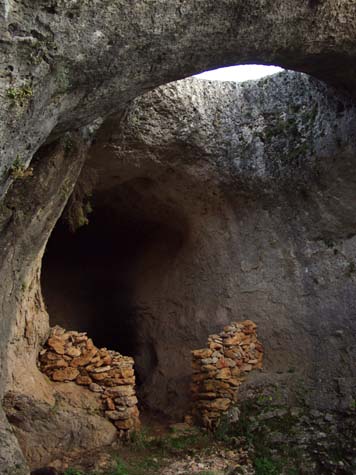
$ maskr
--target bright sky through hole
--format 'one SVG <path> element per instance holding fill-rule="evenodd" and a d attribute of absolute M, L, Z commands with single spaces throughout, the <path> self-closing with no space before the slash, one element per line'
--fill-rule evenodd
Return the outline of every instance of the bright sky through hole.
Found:
<path fill-rule="evenodd" d="M 204 79 L 222 81 L 230 81 L 241 82 L 249 80 L 253 80 L 257 79 L 277 73 L 283 71 L 283 69 L 275 66 L 251 65 L 238 65 L 240 66 L 235 66 L 217 69 L 218 70 L 207 71 L 202 73 L 195 76 L 196 77 Z"/>

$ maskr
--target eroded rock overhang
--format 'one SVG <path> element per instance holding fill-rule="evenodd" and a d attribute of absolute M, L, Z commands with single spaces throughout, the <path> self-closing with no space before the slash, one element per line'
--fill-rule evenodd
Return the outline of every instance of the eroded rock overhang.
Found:
<path fill-rule="evenodd" d="M 90 202 L 94 212 L 88 216 L 89 225 L 81 230 L 83 248 L 86 234 L 91 235 L 89 249 L 110 249 L 109 261 L 114 271 L 111 282 L 126 281 L 126 298 L 106 311 L 105 328 L 121 328 L 136 362 L 142 385 L 142 396 L 150 407 L 170 413 L 184 412 L 187 402 L 191 348 L 199 347 L 206 336 L 237 318 L 250 318 L 257 322 L 266 351 L 266 373 L 255 379 L 267 384 L 277 380 L 289 388 L 301 379 L 309 381 L 308 403 L 335 408 L 351 397 L 353 382 L 352 355 L 345 359 L 337 336 L 341 330 L 350 345 L 353 332 L 351 315 L 354 307 L 353 291 L 355 284 L 351 269 L 355 254 L 354 236 L 356 227 L 352 204 L 355 194 L 355 183 L 352 173 L 355 157 L 355 141 L 351 138 L 355 123 L 355 109 L 347 97 L 337 96 L 323 84 L 307 76 L 294 73 L 283 73 L 274 77 L 241 85 L 215 83 L 194 79 L 169 84 L 137 99 L 123 116 L 115 116 L 104 123 L 98 133 L 77 186 L 78 190 L 87 190 L 93 175 L 96 183 L 89 186 L 91 197 L 83 196 L 83 208 Z M 59 291 L 47 280 L 49 310 Z M 348 373 L 344 394 L 340 394 L 337 378 Z M 69 209 L 81 206 L 75 191 Z M 56 267 L 49 264 L 47 276 L 58 275 Z M 55 323 L 69 324 L 59 318 L 53 303 Z M 61 235 L 54 245 L 60 251 Z M 71 281 L 63 268 L 64 281 Z M 104 292 L 106 304 L 111 298 Z M 56 261 L 64 262 L 64 255 Z"/>
<path fill-rule="evenodd" d="M 136 96 L 161 84 L 205 70 L 227 65 L 252 63 L 273 64 L 308 73 L 331 84 L 353 93 L 355 86 L 355 3 L 351 0 L 336 3 L 332 0 L 308 1 L 279 0 L 270 2 L 233 0 L 179 3 L 160 1 L 144 3 L 96 1 L 94 5 L 87 2 L 68 2 L 64 0 L 31 2 L 16 4 L 3 0 L 0 14 L 3 20 L 1 89 L 4 98 L 0 112 L 2 151 L 1 173 L 13 164 L 18 156 L 26 167 L 36 150 L 50 135 L 52 139 L 66 131 L 89 124 L 97 118 L 121 109 Z M 6 190 L 10 182 L 6 173 L 2 180 L 2 193 Z"/>
<path fill-rule="evenodd" d="M 140 3 L 135 6 L 100 2 L 93 13 L 91 5 L 55 2 L 50 6 L 45 2 L 15 4 L 3 1 L 1 13 L 6 27 L 3 32 L 1 87 L 4 99 L 1 109 L 1 121 L 3 193 L 12 181 L 14 164 L 20 164 L 20 170 L 26 169 L 34 154 L 45 141 L 52 142 L 66 131 L 76 129 L 125 106 L 133 97 L 160 84 L 207 68 L 249 61 L 279 64 L 288 68 L 306 71 L 336 86 L 353 92 L 354 68 L 355 3 L 351 0 L 339 3 L 330 0 L 321 2 L 302 2 L 280 1 L 266 5 L 253 2 L 194 2 L 177 6 L 163 1 L 141 7 Z M 28 327 L 26 338 L 32 346 L 37 340 L 37 330 L 23 312 L 23 297 L 19 297 L 32 279 L 44 244 L 70 192 L 80 165 L 68 151 L 70 142 L 60 139 L 67 158 L 57 166 L 52 159 L 56 173 L 41 159 L 48 155 L 39 154 L 40 160 L 31 164 L 40 179 L 25 185 L 16 183 L 4 204 L 1 216 L 2 230 L 1 279 L 0 284 L 2 300 L 1 339 L 1 374 L 3 382 L 7 375 L 8 358 L 4 357 L 10 334 L 17 324 L 21 329 Z M 345 217 L 350 206 L 345 206 L 339 217 L 336 211 L 343 199 L 331 199 L 325 204 L 321 204 L 318 212 L 312 211 L 315 220 L 332 208 L 333 227 L 348 229 L 352 237 L 353 223 L 347 225 Z M 10 460 L 22 460 L 13 442 L 6 442 L 1 456 L 5 467 Z M 338 160 L 336 167 L 351 183 L 350 160 Z M 10 441 L 11 435 L 4 421 L 2 440 Z M 353 196 L 352 186 L 340 187 L 347 191 L 349 201 Z M 326 272 L 326 283 L 332 285 L 331 273 Z M 352 266 L 348 257 L 349 271 L 352 276 Z M 325 241 L 330 245 L 335 242 L 330 238 Z M 55 193 L 60 193 L 59 200 L 53 198 Z M 348 303 L 350 290 L 345 290 Z M 326 298 L 326 313 L 330 307 Z M 335 344 L 343 348 L 344 341 Z M 340 270 L 345 267 L 341 261 Z"/>

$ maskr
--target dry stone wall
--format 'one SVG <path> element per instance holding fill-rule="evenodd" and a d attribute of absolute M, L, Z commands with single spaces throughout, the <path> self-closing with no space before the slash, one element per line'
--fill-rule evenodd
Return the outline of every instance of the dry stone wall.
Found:
<path fill-rule="evenodd" d="M 79 385 L 87 386 L 89 390 L 101 394 L 104 414 L 116 427 L 120 437 L 127 438 L 131 432 L 140 426 L 135 387 L 134 362 L 133 358 L 124 356 L 117 352 L 104 348 L 98 349 L 86 334 L 75 331 L 68 331 L 58 326 L 51 328 L 50 335 L 44 347 L 40 353 L 39 360 L 40 369 L 54 382 L 68 382 L 72 381 Z"/>
<path fill-rule="evenodd" d="M 192 350 L 192 365 L 193 371 L 192 380 L 193 418 L 201 424 L 210 429 L 216 428 L 221 418 L 237 400 L 239 387 L 244 380 L 246 374 L 253 370 L 262 368 L 263 354 L 263 345 L 257 340 L 256 324 L 249 319 L 242 322 L 236 322 L 224 327 L 224 331 L 219 334 L 209 335 L 207 348 Z"/>

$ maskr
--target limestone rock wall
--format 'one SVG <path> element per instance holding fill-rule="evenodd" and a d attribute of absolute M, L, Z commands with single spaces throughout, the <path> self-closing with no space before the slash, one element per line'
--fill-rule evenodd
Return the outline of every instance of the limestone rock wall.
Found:
<path fill-rule="evenodd" d="M 235 315 L 256 321 L 265 351 L 264 372 L 249 379 L 277 381 L 295 392 L 301 384 L 306 385 L 305 396 L 310 405 L 332 410 L 350 406 L 355 392 L 354 351 L 355 275 L 353 271 L 356 254 L 355 241 L 356 222 L 353 207 L 356 185 L 354 175 L 356 145 L 353 132 L 356 124 L 356 110 L 349 98 L 307 76 L 294 73 L 284 73 L 274 77 L 243 85 L 211 83 L 195 79 L 170 84 L 137 99 L 125 117 L 113 117 L 104 124 L 91 151 L 87 166 L 95 168 L 99 177 L 96 190 L 100 210 L 120 203 L 116 210 L 137 220 L 174 221 L 181 243 L 172 254 L 165 253 L 159 234 L 137 258 L 131 276 L 131 304 L 137 318 L 136 333 L 139 349 L 135 355 L 138 372 L 148 375 L 141 388 L 143 398 L 152 406 L 169 411 L 173 403 L 184 409 L 181 387 L 189 385 L 190 349 L 204 346 L 207 336 L 233 320 Z"/>
<path fill-rule="evenodd" d="M 47 139 L 49 135 L 57 136 L 66 131 L 89 124 L 96 119 L 123 108 L 134 97 L 161 84 L 216 67 L 242 63 L 278 64 L 290 69 L 304 71 L 350 91 L 354 90 L 355 20 L 355 5 L 353 0 L 338 1 L 328 0 L 317 2 L 298 0 L 258 1 L 232 0 L 199 2 L 141 2 L 97 0 L 93 3 L 55 0 L 49 6 L 47 0 L 15 2 L 11 0 L 1 0 L 0 13 L 2 21 L 1 40 L 1 123 L 2 160 L 0 165 L 2 192 L 6 191 L 12 180 L 10 169 L 17 159 L 25 169 L 35 152 Z"/>
<path fill-rule="evenodd" d="M 38 349 L 48 330 L 48 317 L 45 311 L 39 286 L 39 271 L 43 250 L 54 223 L 60 215 L 76 181 L 85 157 L 86 144 L 80 133 L 70 134 L 43 150 L 33 162 L 33 174 L 16 180 L 2 205 L 1 218 L 1 247 L 0 266 L 3 277 L 0 284 L 2 298 L 0 323 L 1 355 L 0 361 L 1 377 L 0 391 L 3 397 L 5 391 L 11 390 L 32 397 L 32 404 L 27 404 L 32 416 L 36 413 L 34 400 L 41 401 L 45 400 L 49 410 L 54 400 L 46 389 L 36 365 Z M 6 435 L 0 438 L 1 468 L 3 473 L 12 473 L 15 467 L 19 474 L 28 473 L 28 467 L 18 445 L 14 443 L 14 432 L 3 417 L 2 433 Z M 38 423 L 27 423 L 27 429 L 32 429 L 40 433 L 44 426 L 42 422 Z M 43 447 L 46 439 L 49 443 L 48 432 L 41 443 L 32 438 L 34 445 Z M 22 411 L 22 422 L 28 416 Z M 47 453 L 39 448 L 36 453 Z M 19 439 L 19 434 L 15 427 L 15 434 Z M 53 445 L 58 447 L 58 440 Z M 50 429 L 49 433 L 54 434 Z"/>
<path fill-rule="evenodd" d="M 258 324 L 260 339 L 264 346 L 264 370 L 248 378 L 247 384 L 277 384 L 288 392 L 288 400 L 293 402 L 301 385 L 306 405 L 323 410 L 341 411 L 351 405 L 354 395 L 353 313 L 355 308 L 355 216 L 353 210 L 355 191 L 354 167 L 355 163 L 355 107 L 349 98 L 304 75 L 287 73 L 258 82 L 239 86 L 192 80 L 166 86 L 138 99 L 125 115 L 113 116 L 99 129 L 85 168 L 95 170 L 98 179 L 92 192 L 93 222 L 96 210 L 110 222 L 130 224 L 149 232 L 128 268 L 127 287 L 135 328 L 135 359 L 141 382 L 139 396 L 153 409 L 184 414 L 189 400 L 191 349 L 203 347 L 208 336 L 236 318 L 250 318 Z M 49 435 L 42 424 L 34 423 L 38 414 L 45 414 L 52 427 L 60 427 L 72 399 L 54 415 L 50 408 L 55 405 L 53 391 L 35 366 L 39 345 L 48 337 L 49 327 L 39 288 L 39 263 L 48 236 L 71 190 L 80 166 L 74 158 L 78 152 L 70 142 L 64 142 L 33 165 L 34 172 L 17 183 L 9 197 L 9 209 L 16 218 L 6 220 L 8 233 L 4 235 L 5 265 L 15 266 L 10 251 L 14 233 L 24 236 L 24 246 L 17 258 L 23 264 L 31 248 L 29 263 L 15 279 L 0 281 L 4 291 L 9 297 L 5 312 L 17 315 L 6 362 L 10 398 L 7 411 L 30 464 L 52 460 L 58 445 L 53 429 Z M 85 412 L 81 406 L 74 431 L 85 435 L 83 446 L 91 439 Z M 25 400 L 20 407 L 31 430 L 28 434 L 11 414 L 17 410 L 11 401 Z M 111 435 L 96 418 L 97 436 L 91 443 L 98 446 Z M 37 198 L 27 203 L 24 193 L 35 191 Z M 115 261 L 115 252 L 111 262 L 119 268 L 123 260 Z M 36 460 L 34 444 L 42 449 Z M 45 455 L 45 442 L 50 445 L 50 455 Z M 24 275 L 31 285 L 23 287 Z M 52 287 L 54 293 L 65 289 Z M 17 290 L 11 294 L 14 282 Z"/>
<path fill-rule="evenodd" d="M 38 293 L 33 290 L 23 293 L 24 283 L 34 282 L 45 242 L 69 195 L 82 161 L 81 154 L 70 154 L 62 139 L 65 132 L 93 122 L 124 108 L 132 98 L 158 85 L 205 69 L 242 62 L 273 63 L 310 73 L 341 88 L 354 92 L 355 22 L 355 4 L 353 0 L 338 2 L 331 0 L 316 2 L 284 0 L 264 2 L 234 0 L 198 2 L 116 2 L 98 0 L 94 3 L 56 0 L 49 4 L 47 0 L 15 2 L 11 0 L 0 0 L 1 29 L 0 84 L 1 194 L 9 193 L 1 203 L 1 332 L 1 371 L 0 394 L 4 393 L 6 385 L 20 387 L 24 378 L 18 376 L 20 365 L 16 362 L 24 360 L 22 351 L 24 334 L 31 356 L 25 361 L 30 370 L 22 373 L 31 375 L 38 341 L 29 339 L 28 334 L 38 335 L 36 325 L 31 325 L 33 313 L 25 311 L 34 303 L 40 309 Z M 328 271 L 335 265 L 343 269 L 349 264 L 350 242 L 337 242 L 338 263 L 325 263 L 323 278 L 314 277 L 320 282 L 332 283 L 334 273 Z M 11 470 L 10 463 L 18 456 L 19 450 L 8 437 L 0 440 L 4 474 Z M 321 198 L 315 207 L 312 221 L 326 217 L 325 209 L 339 205 L 342 199 L 330 196 L 330 203 Z M 34 156 L 41 146 L 61 138 L 62 148 L 54 155 L 45 153 Z M 330 312 L 330 299 L 321 296 L 315 312 Z M 347 158 L 335 165 L 340 173 L 348 175 L 351 161 Z M 332 294 L 339 302 L 354 292 L 347 284 L 344 296 L 338 294 L 338 286 Z M 345 220 L 333 214 L 333 224 L 345 230 Z M 331 248 L 321 249 L 308 250 L 307 262 L 311 254 L 328 253 Z M 331 347 L 341 349 L 345 346 L 336 336 Z M 314 291 L 307 278 L 305 296 Z M 31 178 L 31 173 L 35 180 L 14 182 L 14 178 Z M 325 238 L 329 244 L 336 242 L 334 236 Z M 343 324 L 343 312 L 334 320 Z M 37 379 L 36 373 L 30 381 L 33 385 Z M 351 224 L 347 236 L 353 234 Z M 341 256 L 348 254 L 344 262 Z M 34 173 L 27 171 L 29 165 Z"/>

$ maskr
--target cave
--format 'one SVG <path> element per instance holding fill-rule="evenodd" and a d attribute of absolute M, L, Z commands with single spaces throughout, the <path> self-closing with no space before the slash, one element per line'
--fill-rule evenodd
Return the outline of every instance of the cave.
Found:
<path fill-rule="evenodd" d="M 32 468 L 51 463 L 60 451 L 57 439 L 66 433 L 84 434 L 82 445 L 111 443 L 119 427 L 100 415 L 92 421 L 92 408 L 102 399 L 90 387 L 93 383 L 78 382 L 81 373 L 74 375 L 75 386 L 53 378 L 41 366 L 51 326 L 59 325 L 68 330 L 86 331 L 97 347 L 105 347 L 134 358 L 140 415 L 166 423 L 181 421 L 195 401 L 192 385 L 192 350 L 203 351 L 210 335 L 218 335 L 234 321 L 255 321 L 263 347 L 263 369 L 244 383 L 239 398 L 277 382 L 288 398 L 298 393 L 300 380 L 319 381 L 310 387 L 319 394 L 338 376 L 342 355 L 338 350 L 340 329 L 349 324 L 354 299 L 341 308 L 338 304 L 354 294 L 353 269 L 355 216 L 349 205 L 356 185 L 348 171 L 354 165 L 356 144 L 350 145 L 349 134 L 355 123 L 356 112 L 343 97 L 333 99 L 326 95 L 324 87 L 308 76 L 287 72 L 266 80 L 237 87 L 234 83 L 215 84 L 192 78 L 157 89 L 133 102 L 125 115 L 115 114 L 102 123 L 87 150 L 75 146 L 74 139 L 45 147 L 33 163 L 34 168 L 46 165 L 42 177 L 52 172 L 54 191 L 46 189 L 48 206 L 53 207 L 53 197 L 58 198 L 57 213 L 50 221 L 42 220 L 50 239 L 45 239 L 30 278 L 21 280 L 21 290 L 29 295 L 21 315 L 27 342 L 35 334 L 31 359 L 23 365 L 17 364 L 13 382 L 20 396 L 9 391 L 5 408 Z M 78 155 L 83 165 L 70 186 L 65 178 L 57 175 L 58 162 L 74 167 Z M 314 336 L 322 315 L 326 337 L 316 345 Z M 13 360 L 17 362 L 26 349 L 12 344 Z M 49 430 L 36 415 L 41 409 L 54 429 Z M 347 229 L 349 237 L 344 240 L 348 255 L 341 251 L 341 237 Z M 32 432 L 24 434 L 23 413 Z M 324 207 L 335 212 L 336 220 L 323 212 Z M 333 356 L 326 375 L 323 362 Z M 341 178 L 343 186 L 335 190 L 333 184 Z M 335 116 L 340 118 L 337 127 L 331 125 Z M 214 408 L 227 408 L 221 400 Z M 24 187 L 31 185 L 31 180 L 23 181 Z M 322 398 L 310 392 L 314 401 Z M 30 386 L 34 395 L 29 403 Z M 57 401 L 65 401 L 59 410 Z M 91 439 L 99 431 L 98 441 Z M 61 197 L 67 196 L 65 208 Z"/>
<path fill-rule="evenodd" d="M 153 332 L 143 330 L 148 318 L 160 318 L 160 315 L 150 315 L 150 300 L 160 299 L 160 281 L 179 254 L 186 238 L 186 232 L 177 212 L 158 200 L 154 194 L 156 183 L 148 178 L 136 178 L 105 191 L 94 192 L 90 200 L 91 212 L 79 228 L 74 230 L 68 220 L 68 208 L 58 221 L 48 242 L 43 260 L 41 279 L 42 289 L 50 320 L 50 326 L 59 325 L 68 330 L 75 330 L 88 333 L 98 347 L 104 347 L 135 358 L 137 388 L 144 386 L 158 364 Z M 150 285 L 149 301 L 142 306 L 139 299 L 140 291 L 148 281 Z"/>
<path fill-rule="evenodd" d="M 228 197 L 223 206 L 188 206 L 168 207 L 173 218 L 190 213 L 189 226 L 178 218 L 182 247 L 162 256 L 157 250 L 161 237 L 166 235 L 168 220 L 158 220 L 146 212 L 144 220 L 135 217 L 148 234 L 158 238 L 130 246 L 130 254 L 138 254 L 128 267 L 125 279 L 126 297 L 116 304 L 122 314 L 131 314 L 139 325 L 127 340 L 133 353 L 155 347 L 157 368 L 168 359 L 170 373 L 183 365 L 186 351 L 199 343 L 199 337 L 231 320 L 236 315 L 253 317 L 264 336 L 270 381 L 280 388 L 282 375 L 293 397 L 288 400 L 294 407 L 299 391 L 303 393 L 303 415 L 306 407 L 319 411 L 328 423 L 313 433 L 312 440 L 321 435 L 331 443 L 337 440 L 345 447 L 345 435 L 356 430 L 345 431 L 340 421 L 355 414 L 355 234 L 355 100 L 356 5 L 353 0 L 252 2 L 236 0 L 220 2 L 97 2 L 62 2 L 50 7 L 43 2 L 3 2 L 2 10 L 1 137 L 1 260 L 0 397 L 17 393 L 17 425 L 11 427 L 0 404 L 0 473 L 28 475 L 29 467 L 49 462 L 74 448 L 93 449 L 97 429 L 81 440 L 88 419 L 58 406 L 53 390 L 38 371 L 35 360 L 48 332 L 48 316 L 43 304 L 39 282 L 42 255 L 48 239 L 77 180 L 94 130 L 112 114 L 125 114 L 133 99 L 160 85 L 211 68 L 249 62 L 274 64 L 311 75 L 324 83 L 297 75 L 264 82 L 261 92 L 248 88 L 237 98 L 235 89 L 220 96 L 221 104 L 212 111 L 205 101 L 207 90 L 177 104 L 171 85 L 163 109 L 163 127 L 147 141 L 137 137 L 138 151 L 159 165 L 159 154 L 171 142 L 171 151 L 181 150 L 177 168 L 194 171 L 210 190 L 215 168 Z M 42 275 L 43 290 L 53 325 L 62 306 L 51 305 L 49 286 L 50 249 L 57 234 L 73 246 L 107 208 L 95 192 L 91 222 L 71 237 L 59 222 L 46 251 Z M 348 465 L 323 468 L 320 473 L 355 473 L 355 456 Z M 132 135 L 126 134 L 130 147 L 139 128 L 148 131 L 144 121 L 131 121 Z M 214 126 L 233 124 L 223 134 L 214 134 L 204 119 L 211 117 Z M 162 385 L 166 408 L 174 400 L 177 384 L 168 391 Z M 168 127 L 172 110 L 182 112 L 177 129 Z M 160 265 L 153 282 L 139 278 L 148 275 L 151 262 Z M 187 160 L 188 150 L 199 156 L 203 171 Z M 232 103 L 240 103 L 242 113 L 220 114 Z M 183 121 L 185 116 L 200 120 L 199 133 Z M 132 230 L 132 211 L 124 213 L 123 227 Z M 148 112 L 156 116 L 157 94 L 152 94 Z M 279 104 L 298 118 L 298 124 L 279 111 Z M 296 387 L 291 384 L 292 367 L 300 372 Z M 162 162 L 170 164 L 175 153 L 162 153 Z M 81 421 L 65 438 L 70 420 Z M 323 461 L 326 453 L 339 453 L 334 446 L 320 452 Z M 168 380 L 166 366 L 158 377 L 157 381 Z M 239 116 L 246 122 L 235 134 Z M 125 142 L 116 140 L 117 150 Z M 153 230 L 159 222 L 161 233 Z M 53 294 L 61 291 L 53 284 Z"/>

